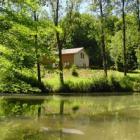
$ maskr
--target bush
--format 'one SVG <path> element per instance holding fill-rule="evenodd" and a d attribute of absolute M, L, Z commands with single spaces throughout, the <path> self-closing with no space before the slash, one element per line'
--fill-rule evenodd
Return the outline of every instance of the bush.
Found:
<path fill-rule="evenodd" d="M 77 71 L 77 68 L 74 64 L 72 67 L 72 76 L 78 77 L 79 75 Z"/>
<path fill-rule="evenodd" d="M 38 83 L 38 80 L 34 77 L 24 75 L 18 72 L 15 72 L 15 76 L 17 79 L 21 79 L 20 80 L 25 82 L 26 83 L 31 85 L 31 87 L 39 88 L 41 91 L 42 92 L 46 92 L 44 93 L 48 92 L 47 93 L 50 91 L 46 88 L 48 87 L 44 87 L 46 86 L 42 83 Z"/>

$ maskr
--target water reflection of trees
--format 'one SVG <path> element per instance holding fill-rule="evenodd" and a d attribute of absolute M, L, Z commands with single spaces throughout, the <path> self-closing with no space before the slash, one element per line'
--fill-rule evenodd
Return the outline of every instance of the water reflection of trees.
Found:
<path fill-rule="evenodd" d="M 23 98 L 17 99 L 11 98 L 9 99 L 0 99 L 0 111 L 1 109 L 0 114 L 2 116 L 12 116 L 23 115 L 28 116 L 26 115 L 32 116 L 36 116 L 36 115 L 38 112 L 38 107 L 39 109 L 43 101 L 41 100 L 37 100 L 21 99 Z"/>

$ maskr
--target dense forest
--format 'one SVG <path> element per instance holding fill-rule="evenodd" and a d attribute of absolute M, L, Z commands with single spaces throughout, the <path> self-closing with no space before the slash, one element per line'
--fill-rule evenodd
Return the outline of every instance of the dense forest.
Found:
<path fill-rule="evenodd" d="M 127 73 L 140 68 L 140 0 L 65 0 L 0 0 L 0 92 L 21 92 L 34 91 L 38 92 L 38 88 L 32 88 L 35 87 L 39 87 L 43 92 L 47 92 L 48 88 L 43 84 L 42 79 L 44 71 L 54 71 L 51 64 L 54 63 L 58 63 L 58 71 L 62 86 L 65 82 L 64 79 L 62 61 L 62 48 L 73 48 L 84 47 L 90 59 L 90 69 L 103 69 L 106 78 L 108 75 L 108 70 L 115 70 L 123 72 L 126 77 Z M 56 51 L 59 51 L 58 56 L 56 56 Z"/>

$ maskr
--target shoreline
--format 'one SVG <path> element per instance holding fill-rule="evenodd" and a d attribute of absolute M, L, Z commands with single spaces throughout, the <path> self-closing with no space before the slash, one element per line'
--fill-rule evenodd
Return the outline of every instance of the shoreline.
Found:
<path fill-rule="evenodd" d="M 6 97 L 10 96 L 11 97 L 16 97 L 16 96 L 20 97 L 18 96 L 23 97 L 42 97 L 57 96 L 69 96 L 67 97 L 74 96 L 78 96 L 76 97 L 81 96 L 88 96 L 86 97 L 91 96 L 96 96 L 94 97 L 103 96 L 124 96 L 128 95 L 126 96 L 135 95 L 139 95 L 140 93 L 140 92 L 98 92 L 86 93 L 82 93 L 74 92 L 76 93 L 72 92 L 74 93 L 25 93 L 27 94 L 23 93 L 0 93 L 0 97 Z"/>

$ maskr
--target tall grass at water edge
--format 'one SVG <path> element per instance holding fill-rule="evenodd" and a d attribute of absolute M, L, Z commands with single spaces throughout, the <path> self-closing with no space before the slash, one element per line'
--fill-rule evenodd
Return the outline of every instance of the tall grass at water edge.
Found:
<path fill-rule="evenodd" d="M 123 76 L 123 73 L 115 71 L 109 71 L 107 79 L 104 75 L 102 70 L 99 71 L 79 70 L 79 77 L 75 77 L 71 75 L 67 72 L 64 73 L 65 79 L 65 83 L 62 87 L 61 85 L 57 74 L 46 80 L 45 78 L 44 80 L 45 84 L 50 86 L 51 92 L 59 92 L 57 93 L 64 92 L 74 92 L 79 93 L 100 92 L 139 92 L 140 90 L 140 74 L 130 73 L 126 76 Z M 130 94 L 132 93 L 128 93 Z"/>

